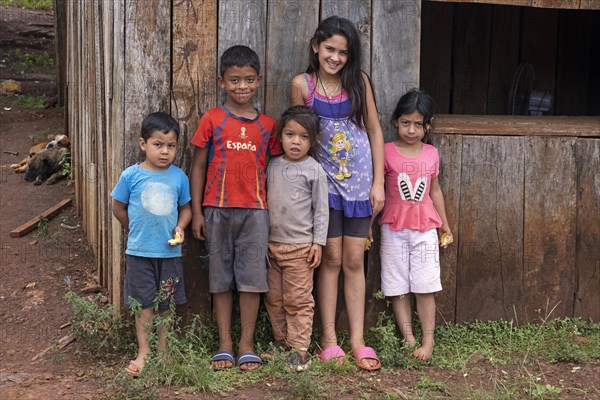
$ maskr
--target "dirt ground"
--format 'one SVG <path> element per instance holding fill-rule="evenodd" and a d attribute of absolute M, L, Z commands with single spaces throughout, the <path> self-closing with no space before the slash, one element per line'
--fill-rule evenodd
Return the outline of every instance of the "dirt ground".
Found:
<path fill-rule="evenodd" d="M 65 198 L 74 199 L 74 185 L 64 180 L 53 186 L 36 186 L 23 180 L 23 175 L 15 173 L 7 166 L 21 159 L 32 144 L 45 140 L 48 134 L 65 133 L 63 108 L 33 109 L 9 105 L 9 98 L 0 98 L 0 273 L 0 399 L 110 399 L 119 395 L 110 386 L 118 372 L 126 365 L 127 357 L 102 364 L 77 355 L 78 343 L 74 342 L 58 352 L 53 350 L 34 360 L 36 356 L 68 334 L 68 328 L 62 327 L 70 321 L 71 310 L 63 295 L 70 290 L 79 293 L 83 287 L 95 284 L 94 257 L 87 244 L 76 210 L 71 206 L 49 221 L 45 236 L 38 230 L 19 238 L 11 238 L 9 232 Z M 378 373 L 357 372 L 349 375 L 333 375 L 327 379 L 326 390 L 319 398 L 356 399 L 412 398 L 416 394 L 425 398 L 481 398 L 477 392 L 500 393 L 496 388 L 514 386 L 533 379 L 563 389 L 560 398 L 571 399 L 582 398 L 578 389 L 586 389 L 585 398 L 600 399 L 600 365 L 550 364 L 495 366 L 485 359 L 474 359 L 467 370 L 446 370 L 430 367 L 415 369 L 386 368 Z M 31 34 L 19 34 L 19 27 L 46 26 L 53 21 L 51 14 L 37 13 L 0 7 L 0 79 L 20 79 L 24 81 L 24 94 L 54 94 L 52 70 L 34 70 L 22 74 L 18 65 L 13 65 L 3 57 L 18 48 L 33 52 L 53 51 L 52 41 Z M 222 394 L 190 393 L 172 388 L 159 388 L 157 398 L 165 399 L 230 398 L 249 399 L 292 398 L 291 383 L 287 380 L 273 378 Z M 417 387 L 423 375 L 444 383 L 444 388 L 425 395 Z M 43 81 L 35 80 L 41 76 L 51 77 Z M 525 399 L 527 391 L 519 389 Z"/>

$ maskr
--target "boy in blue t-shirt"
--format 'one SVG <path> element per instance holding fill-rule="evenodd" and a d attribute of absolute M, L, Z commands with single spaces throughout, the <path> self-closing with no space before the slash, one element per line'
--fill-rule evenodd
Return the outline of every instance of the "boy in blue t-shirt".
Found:
<path fill-rule="evenodd" d="M 142 123 L 139 145 L 146 157 L 143 162 L 131 166 L 123 171 L 117 184 L 111 194 L 113 214 L 120 223 L 129 230 L 126 251 L 126 272 L 124 286 L 125 303 L 130 306 L 129 298 L 133 299 L 141 304 L 141 313 L 135 317 L 138 352 L 135 360 L 131 360 L 125 372 L 136 378 L 143 369 L 145 360 L 150 351 L 148 338 L 155 307 L 163 312 L 168 310 L 172 297 L 177 305 L 186 302 L 183 275 L 182 252 L 180 244 L 184 242 L 184 230 L 192 219 L 189 184 L 187 177 L 183 171 L 172 164 L 176 154 L 177 142 L 180 130 L 177 121 L 166 113 L 157 112 L 148 115 Z M 166 340 L 167 328 L 165 324 L 158 331 L 158 353 L 164 353 L 167 345 Z"/>

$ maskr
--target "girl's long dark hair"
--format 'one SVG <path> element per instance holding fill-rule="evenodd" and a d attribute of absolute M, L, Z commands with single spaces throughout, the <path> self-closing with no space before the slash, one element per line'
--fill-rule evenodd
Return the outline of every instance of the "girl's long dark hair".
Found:
<path fill-rule="evenodd" d="M 398 102 L 392 114 L 391 121 L 394 125 L 400 116 L 412 113 L 416 111 L 423 116 L 423 123 L 425 131 L 425 135 L 422 140 L 424 143 L 431 144 L 431 134 L 434 128 L 434 114 L 435 104 L 433 98 L 424 91 L 417 88 L 413 88 L 403 95 Z"/>
<path fill-rule="evenodd" d="M 350 20 L 336 16 L 331 16 L 320 23 L 309 43 L 309 65 L 306 72 L 315 75 L 317 84 L 319 77 L 318 72 L 320 67 L 319 63 L 318 56 L 313 50 L 313 45 L 318 46 L 324 41 L 337 34 L 342 36 L 347 39 L 348 60 L 341 72 L 341 78 L 342 88 L 347 91 L 352 102 L 351 115 L 351 119 L 363 129 L 367 118 L 366 93 L 366 89 L 361 70 L 362 62 L 362 57 L 360 39 L 358 32 L 354 25 Z"/>

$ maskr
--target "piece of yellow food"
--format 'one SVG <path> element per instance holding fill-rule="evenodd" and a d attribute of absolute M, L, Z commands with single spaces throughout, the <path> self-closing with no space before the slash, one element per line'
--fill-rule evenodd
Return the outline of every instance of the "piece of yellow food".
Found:
<path fill-rule="evenodd" d="M 367 238 L 365 244 L 365 251 L 368 251 L 370 249 L 372 242 L 369 238 Z"/>
<path fill-rule="evenodd" d="M 440 245 L 443 247 L 447 247 L 450 243 L 450 237 L 448 237 L 446 233 L 443 233 L 440 239 Z"/>
<path fill-rule="evenodd" d="M 175 245 L 179 243 L 181 239 L 181 236 L 179 232 L 177 230 L 173 239 L 168 240 L 168 243 L 171 245 Z"/>

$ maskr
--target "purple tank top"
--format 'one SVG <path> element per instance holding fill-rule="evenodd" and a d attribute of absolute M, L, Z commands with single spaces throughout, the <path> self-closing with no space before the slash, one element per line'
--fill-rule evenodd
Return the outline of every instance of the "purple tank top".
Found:
<path fill-rule="evenodd" d="M 333 209 L 343 211 L 346 217 L 368 217 L 372 215 L 372 210 L 369 197 L 373 178 L 373 173 L 371 149 L 369 139 L 366 131 L 360 128 L 350 119 L 351 101 L 346 91 L 337 96 L 330 98 L 320 95 L 315 89 L 315 83 L 312 75 L 305 74 L 309 90 L 306 105 L 314 110 L 320 118 L 320 132 L 315 146 L 312 151 L 313 157 L 320 163 L 327 174 L 329 193 L 329 207 Z"/>

